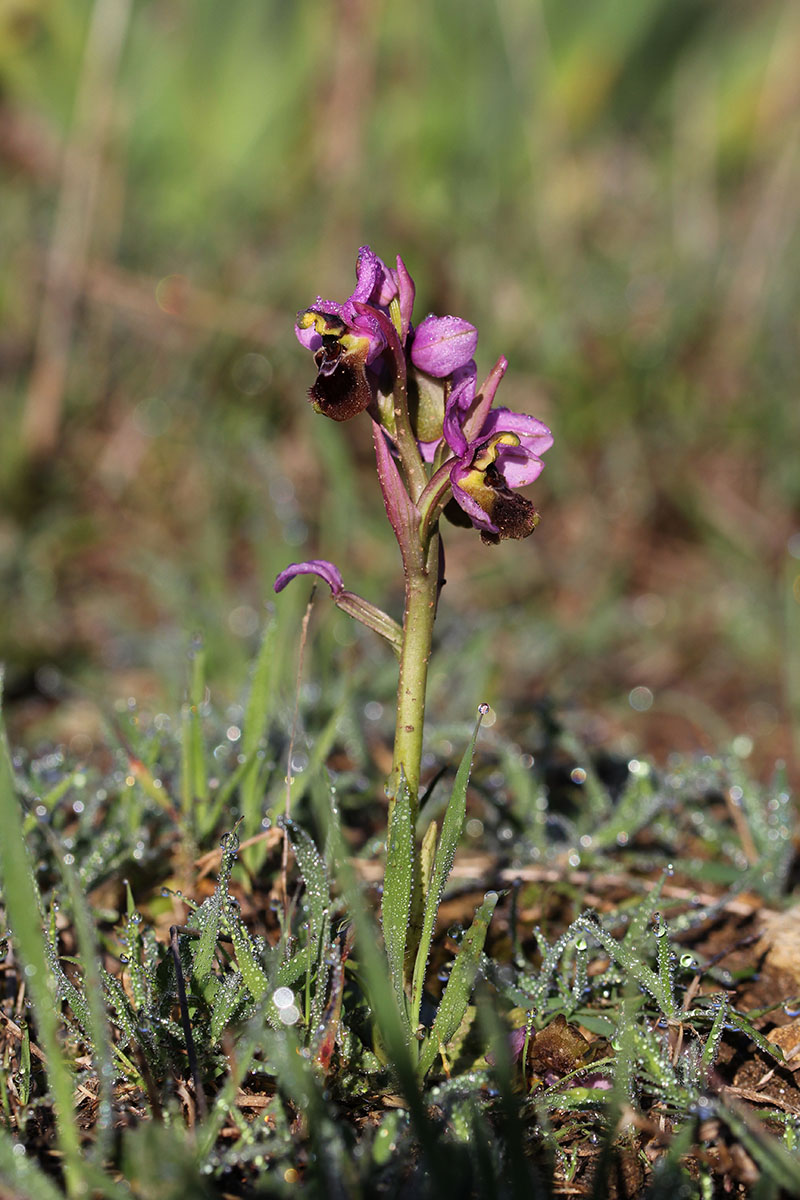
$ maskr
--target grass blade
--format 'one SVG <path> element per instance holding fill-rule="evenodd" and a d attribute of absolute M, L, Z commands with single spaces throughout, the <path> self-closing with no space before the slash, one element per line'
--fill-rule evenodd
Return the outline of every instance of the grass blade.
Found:
<path fill-rule="evenodd" d="M 0 724 L 0 825 L 4 832 L 0 840 L 0 871 L 4 897 L 15 945 L 24 964 L 25 982 L 33 1001 L 39 1041 L 47 1059 L 47 1073 L 53 1095 L 59 1145 L 64 1158 L 65 1181 L 69 1197 L 83 1196 L 80 1140 L 74 1111 L 72 1078 L 61 1052 L 58 1037 L 58 1008 L 55 985 L 48 965 L 37 897 L 33 881 L 34 874 L 23 836 L 21 807 L 17 798 L 10 755 L 3 728 Z"/>
<path fill-rule="evenodd" d="M 82 988 L 85 999 L 88 1032 L 91 1042 L 98 1085 L 97 1136 L 93 1156 L 96 1163 L 101 1164 L 109 1148 L 113 1122 L 113 1050 L 100 970 L 94 923 L 75 871 L 54 844 L 53 849 L 66 887 L 72 913 L 79 955 L 82 966 Z"/>
<path fill-rule="evenodd" d="M 253 835 L 259 828 L 262 816 L 263 787 L 258 755 L 259 749 L 270 725 L 277 692 L 277 676 L 281 658 L 278 653 L 278 620 L 273 618 L 265 628 L 253 669 L 251 684 L 243 721 L 242 751 L 247 768 L 240 786 L 241 809 L 244 819 L 245 837 Z"/>

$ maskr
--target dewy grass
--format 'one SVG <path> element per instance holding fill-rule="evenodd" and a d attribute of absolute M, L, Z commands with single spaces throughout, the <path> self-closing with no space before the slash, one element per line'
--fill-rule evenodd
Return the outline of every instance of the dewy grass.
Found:
<path fill-rule="evenodd" d="M 21 812 L 17 802 L 10 756 L 4 733 L 0 728 L 0 816 L 3 826 L 3 836 L 0 840 L 0 863 L 9 926 L 15 931 L 15 944 L 24 962 L 24 984 L 35 999 L 40 1038 L 47 1058 L 49 1075 L 55 1101 L 59 1145 L 64 1156 L 67 1191 L 71 1197 L 82 1195 L 84 1189 L 81 1182 L 79 1138 L 72 1103 L 72 1086 L 69 1068 L 63 1057 L 57 1031 L 58 1023 L 55 1007 L 55 982 L 47 964 L 39 903 L 33 880 L 33 872 L 23 838 Z"/>
<path fill-rule="evenodd" d="M 111 1192 L 119 1164 L 139 1189 L 151 1186 L 143 1156 L 148 1145 L 201 1196 L 214 1183 L 235 1195 L 235 1179 L 295 1173 L 317 1195 L 411 1184 L 423 1195 L 428 1179 L 468 1190 L 491 1176 L 498 1197 L 525 1181 L 547 1196 L 550 1178 L 581 1179 L 580 1137 L 591 1135 L 599 1152 L 616 1103 L 654 1111 L 676 1131 L 674 1146 L 663 1151 L 680 1180 L 687 1181 L 680 1155 L 694 1155 L 698 1112 L 745 1146 L 769 1188 L 795 1179 L 792 1153 L 725 1098 L 714 1081 L 725 1044 L 755 1045 L 780 1068 L 779 1054 L 717 988 L 683 1005 L 688 985 L 703 963 L 687 956 L 675 938 L 687 914 L 674 917 L 673 872 L 637 904 L 579 916 L 553 936 L 524 937 L 515 961 L 499 962 L 480 940 L 495 897 L 490 893 L 473 933 L 464 934 L 442 1001 L 433 1013 L 428 988 L 424 1029 L 412 1029 L 402 982 L 404 947 L 390 936 L 386 956 L 342 832 L 337 791 L 312 790 L 317 841 L 291 822 L 287 827 L 306 886 L 278 942 L 253 933 L 237 908 L 238 838 L 229 833 L 220 847 L 217 887 L 174 933 L 199 1075 L 210 1109 L 185 1140 L 175 1087 L 192 1099 L 185 1025 L 180 1019 L 175 954 L 158 943 L 129 893 L 115 933 L 95 931 L 95 942 L 123 946 L 119 973 L 103 972 L 107 1033 L 115 1053 L 113 1101 L 115 1120 L 135 1101 L 150 1116 L 126 1129 L 119 1148 L 109 1147 L 102 1180 L 88 1157 L 79 1162 L 79 1183 Z M 76 958 L 50 959 L 68 1031 L 62 1053 L 88 1049 L 90 1066 L 75 1067 L 74 1084 L 97 1094 L 98 1009 Z M 8 1134 L 0 1140 L 0 1175 L 12 1180 L 20 1195 L 52 1197 L 53 1188 L 26 1159 L 19 1171 Z M 77 878 L 97 879 L 92 841 L 78 835 L 71 850 Z M 683 782 L 653 779 L 663 810 L 673 818 L 692 773 Z M 495 1016 L 479 1015 L 488 1002 L 528 1037 L 522 1054 L 515 1035 L 504 1053 Z M 144 790 L 138 792 L 139 820 L 164 831 L 164 805 Z M 583 851 L 599 882 L 607 866 L 622 870 L 601 836 L 597 850 Z M 360 1157 L 347 1151 L 365 1104 L 377 1116 L 374 1136 L 362 1129 Z M 82 781 L 50 810 L 53 837 L 60 838 L 64 801 L 87 794 Z M 392 819 L 403 831 L 398 844 L 410 846 L 408 808 L 398 796 Z M 48 1105 L 51 1098 L 34 1063 L 29 1104 Z M 54 862 L 35 816 L 29 839 L 37 857 Z M 108 778 L 108 821 L 128 820 Z M 704 766 L 693 787 L 718 788 L 720 776 Z M 31 1043 L 45 1046 L 38 1004 L 34 1002 Z M 163 763 L 180 759 L 176 743 L 161 734 Z M 134 865 L 139 842 L 136 829 L 120 836 Z M 270 1117 L 264 1123 L 246 1120 L 248 1096 Z M 562 1019 L 598 1033 L 592 1049 Z M 475 1013 L 468 1000 L 475 972 L 484 982 Z M 16 1108 L 8 1119 L 19 1147 L 25 1139 Z M 341 921 L 345 913 L 355 926 L 355 943 L 349 950 Z M 159 904 L 157 887 L 141 909 L 150 915 Z M 18 776 L 24 793 L 34 775 L 22 764 Z M 713 847 L 724 832 L 711 823 L 705 833 Z M 144 754 L 148 733 L 140 728 L 133 747 Z M 618 1152 L 609 1126 L 608 1171 Z M 681 1029 L 686 1048 L 677 1058 L 671 1050 Z M 553 864 L 570 843 L 551 842 Z M 489 1028 L 494 1064 L 482 1057 Z M 25 888 L 4 867 L 4 885 Z M 750 785 L 747 811 L 756 808 L 757 790 Z M 402 912 L 408 879 L 395 899 Z M 156 863 L 141 859 L 155 882 Z M 386 1098 L 400 1108 L 384 1113 Z"/>
<path fill-rule="evenodd" d="M 764 1198 L 800 1190 L 796 1114 L 750 1109 L 724 1076 L 736 1052 L 783 1071 L 782 1054 L 758 1024 L 765 1013 L 738 1011 L 732 975 L 703 944 L 703 928 L 724 919 L 733 894 L 746 891 L 778 904 L 791 876 L 793 803 L 783 780 L 757 788 L 731 759 L 672 764 L 666 772 L 632 759 L 618 787 L 608 787 L 581 744 L 551 720 L 530 731 L 538 758 L 575 763 L 565 797 L 499 729 L 487 730 L 475 755 L 482 719 L 438 732 L 446 749 L 425 801 L 422 751 L 428 666 L 442 577 L 440 520 L 451 515 L 479 530 L 483 543 L 531 534 L 539 516 L 515 490 L 538 474 L 550 435 L 537 421 L 493 406 L 505 360 L 476 387 L 474 327 L 455 317 L 430 317 L 412 328 L 413 285 L 400 259 L 392 270 L 366 249 L 360 255 L 355 293 L 343 305 L 321 300 L 298 317 L 298 336 L 316 357 L 313 405 L 336 419 L 372 419 L 378 479 L 405 576 L 403 623 L 346 589 L 339 568 L 322 559 L 293 564 L 278 576 L 277 587 L 304 573 L 323 577 L 339 607 L 383 638 L 398 661 L 399 683 L 386 829 L 373 801 L 375 780 L 361 718 L 370 693 L 364 668 L 297 694 L 297 732 L 284 711 L 293 612 L 282 597 L 255 660 L 247 702 L 234 719 L 212 703 L 202 643 L 193 641 L 186 701 L 178 721 L 119 711 L 109 768 L 75 768 L 59 754 L 0 761 L 0 853 L 13 993 L 32 999 L 27 1023 L 5 1005 L 2 1069 L 9 1089 L 0 1119 L 0 1179 L 31 1200 L 117 1194 L 124 1184 L 138 1200 L 254 1194 L 548 1196 L 566 1189 L 597 1195 L 629 1171 L 638 1194 L 707 1196 L 734 1183 L 730 1142 L 752 1163 Z M 364 886 L 386 844 L 379 924 Z M 274 854 L 281 839 L 293 850 L 294 874 L 285 892 Z M 286 795 L 286 761 L 300 776 L 288 815 L 271 827 Z M 466 827 L 481 860 L 459 867 L 456 854 Z M 696 897 L 685 883 L 702 872 L 709 890 Z M 457 871 L 470 894 L 446 892 Z M 443 666 L 456 672 L 464 649 L 455 649 Z M 461 760 L 451 784 L 446 773 L 454 752 Z"/>

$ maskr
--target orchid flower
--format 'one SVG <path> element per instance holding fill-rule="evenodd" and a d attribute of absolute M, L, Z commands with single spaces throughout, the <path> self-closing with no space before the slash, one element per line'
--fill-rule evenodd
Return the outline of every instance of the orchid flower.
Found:
<path fill-rule="evenodd" d="M 318 297 L 314 304 L 298 314 L 295 330 L 298 340 L 314 354 L 318 375 L 308 394 L 316 410 L 338 421 L 347 420 L 367 408 L 373 399 L 381 366 L 377 361 L 388 344 L 377 313 L 388 314 L 396 304 L 402 340 L 409 331 L 415 287 L 402 259 L 398 256 L 396 269 L 391 269 L 366 245 L 359 250 L 356 273 L 357 281 L 353 293 L 343 304 Z"/>
<path fill-rule="evenodd" d="M 523 538 L 532 533 L 539 521 L 539 514 L 530 501 L 513 490 L 534 482 L 544 468 L 540 455 L 550 448 L 553 440 L 549 429 L 534 417 L 502 408 L 491 410 L 485 417 L 478 437 L 473 442 L 465 443 L 451 470 L 450 478 L 454 500 L 481 532 L 481 539 L 488 544 L 495 544 L 506 538 Z"/>
<path fill-rule="evenodd" d="M 507 360 L 501 357 L 477 393 L 474 364 L 470 363 L 456 372 L 443 421 L 444 444 L 452 454 L 432 478 L 421 501 L 426 529 L 442 512 L 455 524 L 470 524 L 479 530 L 485 544 L 495 544 L 507 538 L 521 539 L 533 533 L 540 516 L 531 502 L 513 491 L 534 482 L 544 467 L 540 456 L 553 444 L 550 430 L 536 418 L 504 408 L 492 408 L 497 388 L 507 368 Z M 433 449 L 441 459 L 441 443 Z"/>

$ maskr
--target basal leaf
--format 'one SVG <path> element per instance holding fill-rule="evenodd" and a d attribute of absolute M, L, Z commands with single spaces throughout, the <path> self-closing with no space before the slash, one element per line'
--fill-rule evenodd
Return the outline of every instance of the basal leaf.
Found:
<path fill-rule="evenodd" d="M 420 1077 L 424 1076 L 432 1064 L 440 1046 L 445 1046 L 456 1033 L 469 1003 L 474 980 L 479 967 L 489 923 L 499 898 L 497 893 L 489 892 L 476 912 L 473 922 L 464 937 L 438 1008 L 431 1030 L 421 1049 L 418 1071 Z"/>
<path fill-rule="evenodd" d="M 381 913 L 384 941 L 392 982 L 403 1012 L 405 1007 L 404 988 L 404 963 L 412 890 L 414 864 L 413 860 L 414 852 L 410 792 L 403 771 L 393 802 L 388 832 L 386 863 Z"/>
<path fill-rule="evenodd" d="M 466 809 L 466 797 L 475 746 L 484 711 L 482 706 L 472 735 L 459 766 L 451 795 L 444 816 L 430 884 L 425 901 L 422 929 L 414 967 L 411 1004 L 411 1018 L 413 1028 L 418 1024 L 426 970 L 436 917 L 446 882 L 451 870 L 463 827 Z"/>

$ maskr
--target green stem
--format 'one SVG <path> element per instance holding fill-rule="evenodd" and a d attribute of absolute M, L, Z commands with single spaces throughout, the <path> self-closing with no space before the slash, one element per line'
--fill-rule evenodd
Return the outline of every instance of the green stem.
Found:
<path fill-rule="evenodd" d="M 430 660 L 438 591 L 439 555 L 439 532 L 434 530 L 427 547 L 422 567 L 415 565 L 410 556 L 403 555 L 406 578 L 404 623 L 400 660 L 393 770 L 389 790 L 394 797 L 402 774 L 407 782 L 413 843 L 411 890 L 404 970 L 405 980 L 409 986 L 422 928 L 423 899 L 420 854 L 416 846 L 415 830 L 419 812 L 419 791 L 428 665 Z M 390 802 L 389 823 L 394 802 L 393 798 Z"/>
<path fill-rule="evenodd" d="M 412 828 L 416 825 L 419 808 L 419 788 L 428 664 L 430 659 L 437 600 L 439 561 L 439 534 L 435 531 L 429 540 L 423 569 L 415 570 L 406 563 L 405 608 L 398 688 L 392 790 L 396 785 L 402 767 L 410 791 Z"/>

